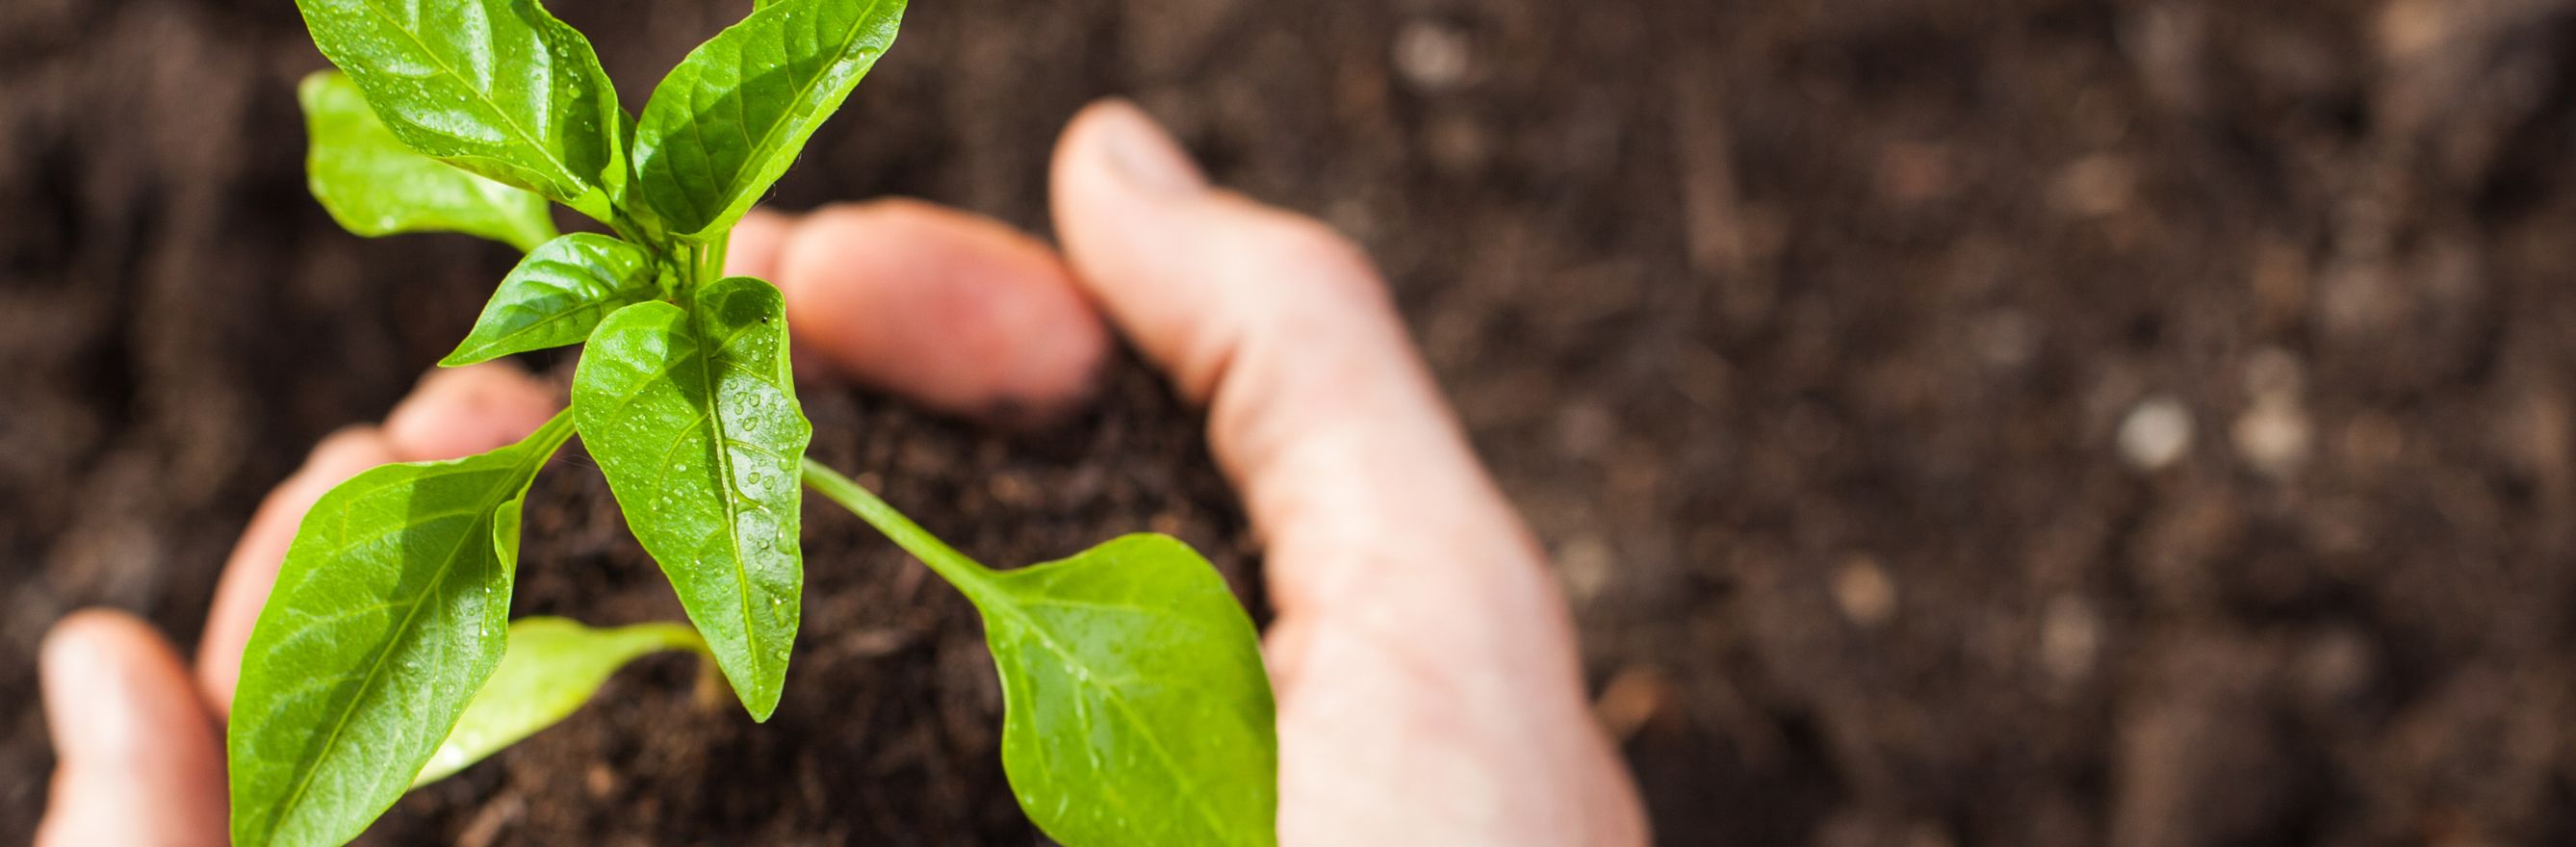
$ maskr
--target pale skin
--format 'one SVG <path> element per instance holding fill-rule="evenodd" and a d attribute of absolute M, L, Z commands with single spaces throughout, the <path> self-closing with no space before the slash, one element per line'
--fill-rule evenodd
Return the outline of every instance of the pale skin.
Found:
<path fill-rule="evenodd" d="M 1264 647 L 1278 699 L 1281 842 L 1291 845 L 1632 845 L 1646 842 L 1645 820 L 1628 775 L 1587 709 L 1568 612 L 1535 542 L 1474 455 L 1395 314 L 1379 275 L 1359 249 L 1321 224 L 1211 188 L 1183 152 L 1138 109 L 1111 100 L 1077 115 L 1056 149 L 1051 190 L 1061 253 L 993 221 L 906 200 L 828 207 L 797 218 L 757 212 L 736 231 L 727 270 L 774 280 L 786 294 L 802 375 L 847 377 L 956 414 L 1037 416 L 1081 402 L 1115 328 L 1208 413 L 1210 444 L 1267 547 L 1267 583 L 1276 614 Z M 41 657 L 45 711 L 59 760 L 38 844 L 219 845 L 227 828 L 221 729 L 248 634 L 302 513 L 330 486 L 376 464 L 463 456 L 510 442 L 539 425 L 561 403 L 555 392 L 503 364 L 434 373 L 379 426 L 351 428 L 327 438 L 260 506 L 228 562 L 193 666 L 144 622 L 110 611 L 71 614 L 47 635 Z"/>

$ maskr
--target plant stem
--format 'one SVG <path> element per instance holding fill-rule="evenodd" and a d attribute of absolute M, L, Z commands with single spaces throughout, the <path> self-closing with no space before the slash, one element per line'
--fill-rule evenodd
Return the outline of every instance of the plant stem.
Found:
<path fill-rule="evenodd" d="M 724 278 L 724 267 L 729 245 L 729 232 L 725 232 L 701 246 L 699 279 L 701 283 L 718 281 Z"/>
<path fill-rule="evenodd" d="M 817 461 L 807 458 L 803 460 L 803 478 L 808 487 L 841 505 L 868 523 L 978 603 L 993 594 L 994 572 L 960 553 L 903 515 L 873 493 Z"/>
<path fill-rule="evenodd" d="M 622 239 L 639 246 L 646 246 L 648 250 L 653 242 L 646 237 L 647 230 L 624 208 L 615 208 L 612 214 L 612 219 L 606 222 L 613 232 Z"/>

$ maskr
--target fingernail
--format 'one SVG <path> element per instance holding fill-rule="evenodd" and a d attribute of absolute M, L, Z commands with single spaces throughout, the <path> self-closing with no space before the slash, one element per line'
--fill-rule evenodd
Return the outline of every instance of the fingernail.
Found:
<path fill-rule="evenodd" d="M 50 734 L 58 755 L 66 760 L 112 758 L 130 741 L 125 725 L 128 721 L 116 658 L 97 644 L 97 634 L 78 627 L 59 627 L 46 638 L 40 650 L 40 674 L 42 694 Z"/>
<path fill-rule="evenodd" d="M 1207 185 L 1204 175 L 1172 138 L 1142 110 L 1125 100 L 1111 100 L 1100 107 L 1096 120 L 1103 135 L 1110 167 L 1134 187 L 1150 192 L 1169 195 L 1193 194 L 1204 190 Z"/>

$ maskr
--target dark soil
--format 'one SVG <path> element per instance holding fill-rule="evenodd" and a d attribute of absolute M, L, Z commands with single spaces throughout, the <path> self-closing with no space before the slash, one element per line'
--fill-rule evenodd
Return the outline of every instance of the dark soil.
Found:
<path fill-rule="evenodd" d="M 2576 0 L 1730 2 L 954 0 L 915 7 L 901 43 L 781 187 L 780 206 L 910 193 L 1044 230 L 1043 163 L 1057 127 L 1090 97 L 1127 93 L 1170 122 L 1222 181 L 1333 221 L 1376 251 L 1482 449 L 1556 553 L 1585 634 L 1585 655 L 1667 843 L 2148 845 L 2576 843 L 2576 287 Z M 113 604 L 192 639 L 224 551 L 258 496 L 329 429 L 378 417 L 461 332 L 511 256 L 459 237 L 348 238 L 303 195 L 293 80 L 319 65 L 287 0 L 6 0 L 0 28 L 0 688 L 31 691 L 33 644 L 69 608 Z M 763 726 L 696 697 L 687 661 L 653 660 L 568 724 L 396 807 L 375 833 L 388 843 L 1024 843 L 1033 837 L 1004 791 L 993 749 L 997 698 L 970 609 L 851 520 L 811 510 L 808 627 L 779 717 Z M 1035 562 L 1140 526 L 1181 532 L 1249 585 L 1251 557 L 1186 411 L 1130 364 L 1087 417 L 1040 435 L 997 434 L 826 385 L 807 389 L 819 450 L 988 562 Z M 582 461 L 540 482 L 519 608 L 609 622 L 678 616 Z M 629 101 L 741 4 L 561 2 L 557 9 L 594 36 Z M 0 701 L 0 843 L 32 829 L 50 762 L 33 696 Z"/>

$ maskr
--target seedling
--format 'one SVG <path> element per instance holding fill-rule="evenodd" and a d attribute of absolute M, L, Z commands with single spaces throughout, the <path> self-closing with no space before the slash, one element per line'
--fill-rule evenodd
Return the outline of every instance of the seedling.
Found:
<path fill-rule="evenodd" d="M 1130 534 L 1062 561 L 1000 572 L 968 560 L 851 480 L 803 456 L 811 433 L 793 388 L 782 295 L 767 281 L 719 275 L 730 231 L 894 40 L 904 0 L 769 0 L 689 54 L 630 118 L 585 37 L 531 0 L 297 0 L 317 47 L 339 68 L 304 80 L 312 192 L 342 224 L 361 235 L 450 230 L 502 240 L 527 251 L 444 366 L 587 342 L 573 379 L 570 408 L 518 443 L 459 460 L 380 466 L 333 489 L 306 516 L 248 644 L 229 731 L 233 840 L 242 845 L 346 843 L 414 785 L 441 778 L 572 713 L 622 664 L 661 650 L 693 651 L 710 659 L 755 721 L 777 708 L 801 615 L 800 481 L 874 526 L 962 592 L 981 612 L 1005 697 L 1002 761 L 1019 803 L 1043 831 L 1066 844 L 1273 844 L 1277 757 L 1272 700 L 1252 623 L 1207 561 L 1169 537 Z M 690 620 L 599 630 L 557 617 L 509 621 L 523 501 L 533 479 L 576 434 L 598 463 L 631 531 L 669 579 Z M 568 206 L 608 231 L 558 235 L 546 202 Z"/>

